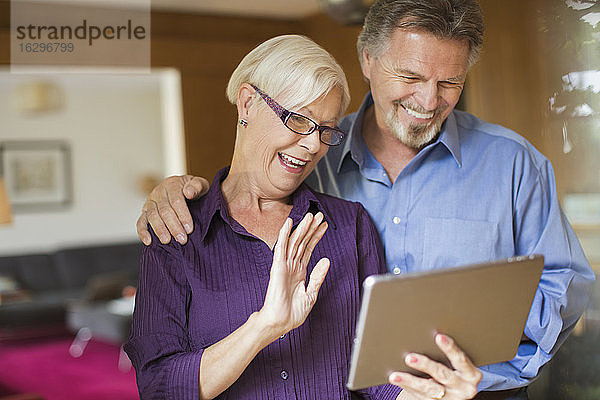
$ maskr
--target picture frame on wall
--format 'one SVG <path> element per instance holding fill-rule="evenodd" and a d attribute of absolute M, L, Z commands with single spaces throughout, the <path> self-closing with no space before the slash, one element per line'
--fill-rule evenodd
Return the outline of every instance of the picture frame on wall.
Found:
<path fill-rule="evenodd" d="M 9 200 L 15 213 L 26 211 L 42 211 L 50 209 L 68 208 L 72 201 L 71 161 L 69 144 L 63 141 L 8 141 L 0 143 L 1 176 L 3 176 L 6 185 Z"/>

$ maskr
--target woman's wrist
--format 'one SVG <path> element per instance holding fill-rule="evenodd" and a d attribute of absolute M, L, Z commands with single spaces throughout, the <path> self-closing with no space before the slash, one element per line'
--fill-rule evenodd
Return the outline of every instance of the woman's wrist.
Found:
<path fill-rule="evenodd" d="M 261 310 L 250 315 L 248 321 L 255 330 L 259 336 L 265 341 L 267 345 L 271 343 L 276 340 L 285 333 L 286 333 L 285 328 L 274 323 L 267 318 Z"/>

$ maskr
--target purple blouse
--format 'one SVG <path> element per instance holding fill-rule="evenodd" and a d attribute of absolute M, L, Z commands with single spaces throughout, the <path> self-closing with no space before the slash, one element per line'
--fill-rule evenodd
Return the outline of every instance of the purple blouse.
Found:
<path fill-rule="evenodd" d="M 131 334 L 125 348 L 136 370 L 138 388 L 142 399 L 199 399 L 199 366 L 204 349 L 219 341 L 243 324 L 252 313 L 260 310 L 264 302 L 273 255 L 266 243 L 249 233 L 231 217 L 221 190 L 221 183 L 229 171 L 225 168 L 217 174 L 207 195 L 189 205 L 196 228 L 183 247 L 173 240 L 167 245 L 162 245 L 153 233 L 152 244 L 144 249 Z M 314 192 L 303 183 L 292 196 L 293 209 L 290 214 L 295 227 L 307 212 L 322 212 L 330 227 L 314 250 L 308 269 L 309 273 L 320 258 L 329 257 L 331 264 L 315 305 L 303 325 L 289 332 L 263 349 L 248 366 L 236 382 L 220 395 L 218 399 L 348 399 L 352 398 L 395 399 L 402 389 L 392 385 L 383 385 L 350 394 L 346 387 L 350 353 L 360 301 L 361 283 L 367 276 L 386 272 L 383 250 L 376 229 L 362 205 Z"/>

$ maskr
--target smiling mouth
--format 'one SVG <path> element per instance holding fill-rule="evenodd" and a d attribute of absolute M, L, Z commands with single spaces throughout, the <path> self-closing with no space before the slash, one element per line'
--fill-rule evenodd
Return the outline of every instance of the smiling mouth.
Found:
<path fill-rule="evenodd" d="M 279 159 L 282 165 L 291 172 L 298 172 L 302 170 L 306 166 L 308 162 L 307 160 L 299 159 L 283 153 L 278 153 Z"/>
<path fill-rule="evenodd" d="M 401 104 L 400 105 L 409 115 L 419 119 L 429 120 L 430 119 L 435 115 L 435 111 L 426 112 L 424 113 L 415 111 L 415 110 L 408 108 Z"/>

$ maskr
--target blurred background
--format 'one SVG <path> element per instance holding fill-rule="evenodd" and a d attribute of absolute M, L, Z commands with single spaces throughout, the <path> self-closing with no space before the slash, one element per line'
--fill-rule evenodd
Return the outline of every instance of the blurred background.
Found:
<path fill-rule="evenodd" d="M 124 299 L 120 290 L 136 280 L 122 271 L 136 271 L 139 251 L 134 225 L 147 192 L 165 175 L 189 173 L 212 179 L 216 171 L 230 162 L 235 135 L 236 109 L 225 99 L 225 87 L 232 71 L 244 55 L 262 41 L 279 34 L 298 33 L 309 36 L 332 53 L 347 72 L 352 96 L 349 112 L 356 111 L 368 89 L 360 71 L 355 43 L 369 0 L 153 0 L 151 10 L 151 72 L 143 74 L 121 73 L 70 74 L 64 73 L 16 74 L 10 72 L 10 1 L 0 0 L 0 217 L 0 357 L 9 364 L 0 375 L 0 397 L 26 393 L 35 398 L 136 398 L 133 376 L 119 350 L 127 320 L 127 305 L 109 302 Z M 485 120 L 509 127 L 526 138 L 551 160 L 556 174 L 560 199 L 596 272 L 600 271 L 600 4 L 597 0 L 480 0 L 486 23 L 485 45 L 480 61 L 471 69 L 459 107 Z M 600 299 L 596 288 L 592 305 L 575 331 L 529 392 L 532 399 L 600 399 Z M 80 330 L 91 325 L 90 320 L 113 326 L 108 333 L 97 327 L 89 332 Z M 105 376 L 100 388 L 91 389 L 90 376 Z M 107 301 L 120 312 L 107 312 Z M 53 379 L 32 379 L 47 374 Z M 121 320 L 105 322 L 117 314 Z"/>

